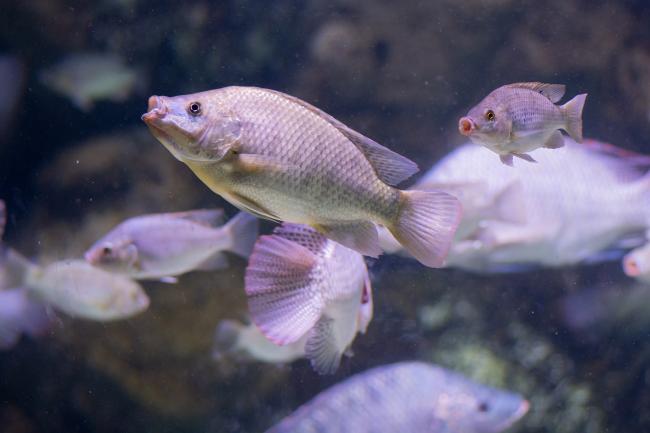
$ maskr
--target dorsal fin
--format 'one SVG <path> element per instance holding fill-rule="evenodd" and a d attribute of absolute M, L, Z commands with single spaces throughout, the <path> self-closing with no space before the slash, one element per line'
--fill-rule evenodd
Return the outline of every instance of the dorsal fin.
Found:
<path fill-rule="evenodd" d="M 288 223 L 284 222 L 281 226 L 276 227 L 273 232 L 274 235 L 280 236 L 291 241 L 299 244 L 306 248 L 316 255 L 322 255 L 328 241 L 328 238 L 310 226 L 299 224 Z"/>
<path fill-rule="evenodd" d="M 164 215 L 174 218 L 179 218 L 188 220 L 209 227 L 218 227 L 224 224 L 224 211 L 221 209 L 200 209 L 188 211 L 169 213 Z"/>
<path fill-rule="evenodd" d="M 538 82 L 523 82 L 517 83 L 510 84 L 504 87 L 517 88 L 523 88 L 531 90 L 539 93 L 547 97 L 551 102 L 555 103 L 559 101 L 563 96 L 565 92 L 565 85 L 561 84 L 549 84 Z"/>
<path fill-rule="evenodd" d="M 384 182 L 390 185 L 396 185 L 412 176 L 419 171 L 417 164 L 407 158 L 392 151 L 369 138 L 353 130 L 344 124 L 328 114 L 310 104 L 295 97 L 276 91 L 268 89 L 259 89 L 272 93 L 299 105 L 322 118 L 336 128 L 362 152 L 374 169 L 378 177 Z"/>

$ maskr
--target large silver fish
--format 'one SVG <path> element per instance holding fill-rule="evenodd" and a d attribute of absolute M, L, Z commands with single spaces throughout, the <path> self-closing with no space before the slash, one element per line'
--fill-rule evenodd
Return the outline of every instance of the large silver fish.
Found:
<path fill-rule="evenodd" d="M 459 131 L 476 143 L 484 146 L 498 154 L 503 163 L 512 166 L 514 156 L 531 161 L 536 160 L 526 153 L 541 147 L 555 149 L 563 146 L 564 141 L 559 129 L 563 129 L 577 141 L 582 141 L 582 112 L 587 94 L 580 94 L 562 106 L 555 105 L 565 93 L 565 85 L 531 82 L 505 85 L 493 91 L 459 120 Z"/>
<path fill-rule="evenodd" d="M 222 227 L 223 211 L 216 210 L 197 210 L 185 212 L 144 215 L 128 219 L 120 224 L 99 240 L 85 253 L 85 259 L 92 264 L 114 272 L 122 273 L 136 279 L 162 279 L 166 281 L 173 281 L 172 277 L 198 269 L 221 269 L 227 266 L 227 259 L 223 253 L 227 250 L 246 258 L 250 254 L 258 232 L 258 220 L 249 214 L 240 213 Z"/>
<path fill-rule="evenodd" d="M 249 87 L 228 87 L 205 92 L 175 97 L 152 96 L 149 100 L 149 111 L 142 117 L 154 136 L 178 159 L 186 164 L 211 189 L 239 208 L 268 219 L 310 225 L 333 240 L 369 256 L 381 254 L 375 224 L 386 226 L 405 248 L 423 264 L 435 267 L 442 265 L 460 216 L 459 204 L 453 196 L 440 192 L 402 191 L 393 187 L 418 171 L 414 163 L 351 129 L 320 110 L 296 98 L 271 90 Z"/>
<path fill-rule="evenodd" d="M 368 273 L 363 257 L 358 253 L 327 238 L 308 226 L 285 223 L 274 230 L 274 235 L 260 237 L 250 258 L 245 277 L 245 287 L 252 319 L 265 336 L 277 345 L 291 345 L 306 337 L 304 350 L 314 369 L 321 374 L 331 374 L 338 368 L 341 357 L 350 346 L 358 332 L 364 333 L 372 317 L 372 297 Z"/>
<path fill-rule="evenodd" d="M 565 146 L 552 152 L 538 150 L 531 153 L 540 163 L 522 166 L 506 167 L 494 158 L 490 151 L 478 145 L 468 144 L 457 149 L 434 166 L 417 184 L 417 188 L 443 190 L 457 194 L 463 204 L 464 215 L 447 261 L 448 266 L 480 271 L 496 271 L 515 270 L 519 265 L 558 266 L 573 264 L 586 260 L 599 260 L 609 258 L 604 252 L 644 242 L 646 228 L 650 222 L 650 176 L 645 175 L 645 167 L 650 166 L 650 158 L 632 153 L 608 144 L 589 140 L 581 145 L 566 137 Z M 381 240 L 397 249 L 395 243 L 383 232 Z"/>
<path fill-rule="evenodd" d="M 375 368 L 356 375 L 322 392 L 271 429 L 266 433 L 337 433 L 341 432 L 372 433 L 496 433 L 509 427 L 527 412 L 529 404 L 518 394 L 481 385 L 451 371 L 432 365 L 419 362 L 404 362 Z"/>

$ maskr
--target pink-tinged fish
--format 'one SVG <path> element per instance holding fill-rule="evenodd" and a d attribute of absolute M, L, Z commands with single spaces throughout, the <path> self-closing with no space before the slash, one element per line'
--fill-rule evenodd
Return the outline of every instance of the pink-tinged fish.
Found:
<path fill-rule="evenodd" d="M 650 221 L 650 176 L 646 175 L 649 158 L 603 143 L 587 142 L 579 144 L 565 137 L 565 146 L 552 152 L 537 150 L 531 154 L 540 162 L 523 166 L 507 167 L 500 163 L 489 150 L 474 144 L 464 145 L 447 156 L 432 168 L 417 184 L 416 188 L 448 191 L 457 195 L 463 205 L 463 217 L 447 260 L 448 267 L 459 267 L 480 272 L 496 272 L 519 269 L 523 266 L 564 266 L 587 260 L 614 259 L 605 252 L 645 242 L 645 233 Z M 383 232 L 382 243 L 391 244 L 395 249 L 395 243 Z"/>
<path fill-rule="evenodd" d="M 152 96 L 149 100 L 149 111 L 142 117 L 154 136 L 178 159 L 183 162 L 211 189 L 234 205 L 255 215 L 272 220 L 309 225 L 333 240 L 370 257 L 381 254 L 375 224 L 384 225 L 414 257 L 427 266 L 438 267 L 442 265 L 460 216 L 460 208 L 455 198 L 442 192 L 402 191 L 394 187 L 418 171 L 415 163 L 351 129 L 322 111 L 294 97 L 272 90 L 250 87 L 229 87 L 205 92 L 175 97 Z"/>
<path fill-rule="evenodd" d="M 650 283 L 650 242 L 627 253 L 623 259 L 623 268 L 626 275 L 637 279 L 643 282 Z"/>
<path fill-rule="evenodd" d="M 173 282 L 173 277 L 195 270 L 213 270 L 227 267 L 228 262 L 224 252 L 231 252 L 246 258 L 252 250 L 258 233 L 258 220 L 249 214 L 240 213 L 223 226 L 223 211 L 215 209 L 138 216 L 124 221 L 95 243 L 84 255 L 87 262 L 110 271 L 124 274 L 136 279 L 157 279 Z"/>
<path fill-rule="evenodd" d="M 358 332 L 364 333 L 372 317 L 372 298 L 368 272 L 363 258 L 359 253 L 329 239 L 307 226 L 286 223 L 274 230 L 273 235 L 261 236 L 256 244 L 245 275 L 245 286 L 251 316 L 253 321 L 267 338 L 277 345 L 286 346 L 305 339 L 304 352 L 315 370 L 322 374 L 331 374 L 338 368 L 341 357 L 348 349 Z"/>
<path fill-rule="evenodd" d="M 52 313 L 49 313 L 45 305 L 31 298 L 27 290 L 22 288 L 0 290 L 0 350 L 4 350 L 9 349 L 15 345 L 23 334 L 30 336 L 34 338 L 44 335 L 50 328 L 53 322 L 52 317 Z"/>
<path fill-rule="evenodd" d="M 322 392 L 271 429 L 266 433 L 337 433 L 341 432 L 372 433 L 496 433 L 503 431 L 527 413 L 530 404 L 518 394 L 478 384 L 454 372 L 432 365 L 420 362 L 403 362 L 372 369 L 356 375 Z"/>
<path fill-rule="evenodd" d="M 532 162 L 536 160 L 527 153 L 541 147 L 555 149 L 564 146 L 564 139 L 559 130 L 564 129 L 575 141 L 582 141 L 582 113 L 587 94 L 580 94 L 562 106 L 555 105 L 565 93 L 565 85 L 532 82 L 530 83 L 516 83 L 503 86 L 493 91 L 477 105 L 471 109 L 467 115 L 459 120 L 459 131 L 476 143 L 482 145 L 498 154 L 505 165 L 513 166 L 513 156 Z"/>

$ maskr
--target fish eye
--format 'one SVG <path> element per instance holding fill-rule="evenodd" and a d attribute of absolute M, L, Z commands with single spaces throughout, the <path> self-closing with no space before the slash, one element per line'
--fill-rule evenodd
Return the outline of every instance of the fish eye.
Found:
<path fill-rule="evenodd" d="M 485 114 L 485 116 L 486 120 L 490 121 L 494 121 L 495 119 L 495 115 L 494 111 L 490 110 L 487 110 Z"/>
<path fill-rule="evenodd" d="M 102 253 L 105 255 L 110 255 L 112 252 L 112 248 L 107 246 L 105 246 L 104 248 L 103 246 Z"/>
<path fill-rule="evenodd" d="M 191 102 L 188 106 L 188 113 L 194 116 L 197 116 L 201 114 L 201 105 L 199 102 L 195 101 L 196 102 Z"/>
<path fill-rule="evenodd" d="M 485 412 L 489 411 L 489 405 L 485 402 L 480 402 L 478 406 L 478 410 L 481 412 Z"/>

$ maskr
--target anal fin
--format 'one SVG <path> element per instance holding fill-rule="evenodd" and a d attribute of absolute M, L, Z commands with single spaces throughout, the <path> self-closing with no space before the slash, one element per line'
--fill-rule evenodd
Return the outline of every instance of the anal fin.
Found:
<path fill-rule="evenodd" d="M 377 230 L 373 222 L 368 221 L 358 220 L 357 221 L 339 222 L 335 222 L 328 224 L 320 224 L 313 226 L 319 231 L 329 238 L 351 249 L 355 250 L 364 255 L 372 257 L 378 257 L 382 252 L 379 242 Z"/>

